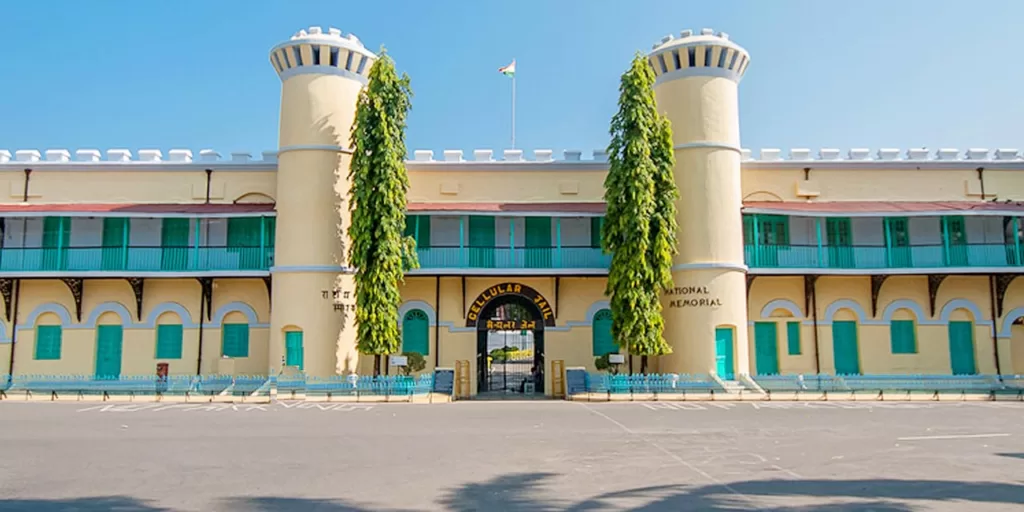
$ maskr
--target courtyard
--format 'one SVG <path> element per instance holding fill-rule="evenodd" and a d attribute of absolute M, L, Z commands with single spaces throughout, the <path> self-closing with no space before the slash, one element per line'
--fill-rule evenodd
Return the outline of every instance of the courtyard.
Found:
<path fill-rule="evenodd" d="M 1021 422 L 1024 404 L 995 402 L 914 403 L 878 402 L 667 403 L 465 402 L 432 405 L 277 402 L 266 404 L 166 404 L 0 402 L 0 510 L 152 511 L 169 510 L 210 511 L 314 510 L 331 512 L 373 510 L 884 510 L 1024 510 L 1024 427 Z"/>

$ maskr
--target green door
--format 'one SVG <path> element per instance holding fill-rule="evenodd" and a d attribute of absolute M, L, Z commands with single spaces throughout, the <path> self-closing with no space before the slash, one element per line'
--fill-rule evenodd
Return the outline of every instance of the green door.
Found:
<path fill-rule="evenodd" d="M 103 218 L 101 270 L 117 270 L 124 269 L 127 255 L 125 254 L 129 232 L 128 218 Z"/>
<path fill-rule="evenodd" d="M 95 373 L 97 378 L 110 379 L 115 379 L 120 378 L 121 366 L 123 331 L 122 326 L 116 325 L 101 325 L 96 328 L 97 336 L 97 343 Z"/>
<path fill-rule="evenodd" d="M 469 266 L 472 268 L 493 268 L 495 259 L 494 257 L 495 235 L 495 217 L 491 216 L 469 216 L 469 235 L 468 239 L 469 255 Z"/>
<path fill-rule="evenodd" d="M 266 243 L 265 225 L 261 217 L 239 217 L 228 219 L 227 230 L 227 246 L 229 253 L 237 254 L 237 265 L 239 270 L 254 270 L 263 268 L 262 254 L 259 248 Z"/>
<path fill-rule="evenodd" d="M 950 321 L 948 325 L 948 330 L 950 354 L 952 371 L 953 375 L 973 375 L 977 373 L 975 359 L 975 353 L 973 336 L 974 336 L 973 322 L 967 321 Z"/>
<path fill-rule="evenodd" d="M 612 315 L 610 309 L 602 309 L 595 314 L 592 325 L 592 349 L 594 357 L 600 357 L 612 353 L 618 353 L 619 347 L 615 341 L 612 332 Z"/>
<path fill-rule="evenodd" d="M 755 351 L 756 375 L 774 375 L 779 373 L 778 362 L 777 325 L 775 322 L 756 322 L 754 331 L 755 337 Z"/>
<path fill-rule="evenodd" d="M 188 258 L 190 231 L 190 220 L 186 218 L 164 218 L 162 222 L 161 239 L 161 270 L 186 270 L 188 266 Z"/>
<path fill-rule="evenodd" d="M 402 330 L 402 352 L 414 352 L 424 355 L 429 355 L 429 320 L 425 312 L 419 309 L 415 309 L 408 312 L 403 319 Z"/>
<path fill-rule="evenodd" d="M 67 268 L 67 248 L 70 239 L 71 219 L 67 217 L 46 217 L 43 222 L 42 251 L 42 270 L 63 270 Z"/>
<path fill-rule="evenodd" d="M 787 248 L 790 242 L 788 230 L 789 225 L 788 217 L 776 215 L 755 215 L 754 219 L 756 235 L 755 240 L 755 260 L 758 267 L 779 267 L 779 254 Z"/>
<path fill-rule="evenodd" d="M 912 267 L 912 261 L 910 241 L 907 218 L 900 217 L 898 218 L 884 218 L 886 243 L 888 251 L 888 266 L 891 268 L 908 268 Z"/>
<path fill-rule="evenodd" d="M 734 353 L 733 332 L 732 328 L 724 327 L 720 327 L 715 330 L 716 340 L 716 372 L 720 378 L 731 381 L 734 377 Z"/>
<path fill-rule="evenodd" d="M 963 216 L 951 216 L 949 217 L 942 217 L 943 229 L 943 235 L 946 239 L 946 266 L 968 266 L 968 256 L 965 223 Z"/>
<path fill-rule="evenodd" d="M 852 268 L 855 266 L 851 222 L 850 218 L 840 218 L 828 218 L 826 221 L 826 233 L 829 261 L 829 268 Z"/>
<path fill-rule="evenodd" d="M 855 375 L 860 374 L 857 329 L 857 325 L 855 321 L 834 321 L 832 325 L 834 360 L 837 375 Z"/>
<path fill-rule="evenodd" d="M 304 370 L 304 360 L 303 333 L 299 331 L 291 331 L 285 333 L 285 341 L 286 365 L 296 367 L 300 370 Z"/>
<path fill-rule="evenodd" d="M 530 268 L 552 268 L 552 222 L 550 217 L 525 217 L 525 267 Z"/>

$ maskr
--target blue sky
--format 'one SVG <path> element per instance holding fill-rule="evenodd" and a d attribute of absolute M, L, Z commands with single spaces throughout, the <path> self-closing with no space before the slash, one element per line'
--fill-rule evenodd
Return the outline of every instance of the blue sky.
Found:
<path fill-rule="evenodd" d="M 154 148 L 258 152 L 276 147 L 280 83 L 266 57 L 270 47 L 309 25 L 334 26 L 357 35 L 372 50 L 385 44 L 401 70 L 410 74 L 415 94 L 407 139 L 409 151 L 509 147 L 509 80 L 496 71 L 515 57 L 518 61 L 517 147 L 591 150 L 608 144 L 607 126 L 616 106 L 618 79 L 636 50 L 644 51 L 666 34 L 705 27 L 726 31 L 752 54 L 752 63 L 741 85 L 742 144 L 746 147 L 957 147 L 1024 147 L 1024 104 L 1019 93 L 1024 74 L 1018 51 L 1024 47 L 1024 1 L 865 0 L 715 1 L 652 0 L 364 1 L 177 0 L 173 2 L 36 0 L 5 4 L 0 41 L 5 60 L 0 72 L 0 148 Z"/>

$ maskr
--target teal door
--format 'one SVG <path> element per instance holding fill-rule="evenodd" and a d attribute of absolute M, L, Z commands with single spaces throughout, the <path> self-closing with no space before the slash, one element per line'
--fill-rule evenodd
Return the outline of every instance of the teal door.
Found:
<path fill-rule="evenodd" d="M 946 262 L 947 266 L 968 266 L 968 255 L 965 222 L 964 217 L 960 216 L 950 216 L 948 217 L 942 217 L 943 229 L 943 234 L 946 238 Z"/>
<path fill-rule="evenodd" d="M 775 322 L 755 322 L 755 352 L 756 374 L 761 375 L 773 375 L 779 373 L 778 362 L 777 325 Z"/>
<path fill-rule="evenodd" d="M 408 312 L 403 319 L 402 330 L 402 351 L 406 353 L 414 352 L 424 355 L 429 355 L 429 320 L 425 312 L 419 309 L 415 309 Z"/>
<path fill-rule="evenodd" d="M 102 238 L 102 250 L 101 266 L 102 270 L 116 270 L 123 269 L 127 256 L 125 253 L 129 234 L 129 218 L 117 218 L 111 217 L 103 219 Z"/>
<path fill-rule="evenodd" d="M 855 375 L 860 374 L 857 329 L 857 324 L 853 321 L 834 321 L 832 327 L 834 357 L 834 361 L 837 375 Z"/>
<path fill-rule="evenodd" d="M 95 373 L 97 378 L 115 379 L 120 377 L 121 367 L 123 332 L 122 327 L 118 325 L 102 325 L 97 327 L 97 343 Z"/>
<path fill-rule="evenodd" d="M 237 265 L 239 270 L 253 270 L 262 268 L 263 261 L 261 252 L 259 248 L 266 243 L 265 225 L 261 217 L 238 217 L 228 219 L 227 228 L 227 248 L 229 253 L 237 254 Z"/>
<path fill-rule="evenodd" d="M 67 268 L 67 247 L 70 241 L 71 218 L 65 217 L 46 217 L 43 222 L 42 245 L 42 270 L 63 270 Z"/>
<path fill-rule="evenodd" d="M 949 344 L 952 372 L 955 375 L 973 375 L 977 373 L 975 359 L 975 353 L 973 335 L 973 323 L 969 321 L 950 321 L 948 327 Z"/>
<path fill-rule="evenodd" d="M 161 241 L 161 270 L 186 270 L 188 266 L 189 237 L 190 220 L 186 218 L 164 218 L 162 222 Z"/>
<path fill-rule="evenodd" d="M 734 353 L 733 332 L 732 328 L 724 327 L 720 327 L 715 330 L 716 338 L 716 372 L 720 378 L 731 381 L 734 377 Z"/>
<path fill-rule="evenodd" d="M 826 233 L 829 261 L 829 268 L 851 268 L 855 267 L 851 221 L 849 218 L 836 218 L 826 218 Z"/>
<path fill-rule="evenodd" d="M 525 268 L 552 268 L 552 222 L 550 217 L 525 217 Z"/>
<path fill-rule="evenodd" d="M 469 253 L 469 266 L 472 268 L 494 268 L 495 225 L 495 217 L 487 216 L 469 216 L 469 235 L 468 239 Z"/>
<path fill-rule="evenodd" d="M 285 340 L 286 366 L 292 366 L 296 367 L 300 370 L 304 369 L 303 333 L 298 331 L 285 332 Z"/>
<path fill-rule="evenodd" d="M 910 245 L 910 241 L 908 225 L 908 219 L 904 217 L 898 218 L 884 218 L 885 229 L 885 233 L 888 249 L 888 266 L 891 268 L 907 268 L 912 267 L 912 250 Z"/>

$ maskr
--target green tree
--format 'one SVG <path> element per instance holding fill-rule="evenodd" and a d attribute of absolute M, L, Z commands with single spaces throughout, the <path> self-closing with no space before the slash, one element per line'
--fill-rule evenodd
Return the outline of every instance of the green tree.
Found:
<path fill-rule="evenodd" d="M 672 348 L 663 339 L 664 324 L 660 299 L 661 292 L 672 286 L 671 267 L 676 245 L 675 201 L 678 195 L 672 172 L 674 161 L 670 121 L 657 112 L 653 90 L 654 74 L 646 58 L 637 53 L 627 73 L 621 76 L 619 109 L 611 121 L 611 142 L 608 149 L 610 166 L 605 182 L 606 219 L 602 231 L 602 248 L 612 256 L 606 292 L 610 297 L 610 308 L 613 316 L 612 333 L 615 340 L 631 354 L 641 356 L 641 371 L 646 373 L 648 357 L 670 353 Z"/>
<path fill-rule="evenodd" d="M 355 268 L 357 348 L 361 353 L 374 355 L 374 375 L 381 375 L 381 355 L 396 353 L 401 345 L 397 322 L 401 283 L 406 269 L 416 267 L 415 243 L 404 236 L 408 181 L 405 165 L 406 148 L 404 139 L 407 114 L 411 107 L 410 81 L 407 75 L 398 76 L 391 58 L 382 49 L 379 59 L 371 66 L 368 85 L 360 92 L 351 133 L 353 153 L 348 176 L 351 183 L 348 206 L 351 211 L 349 262 Z"/>

